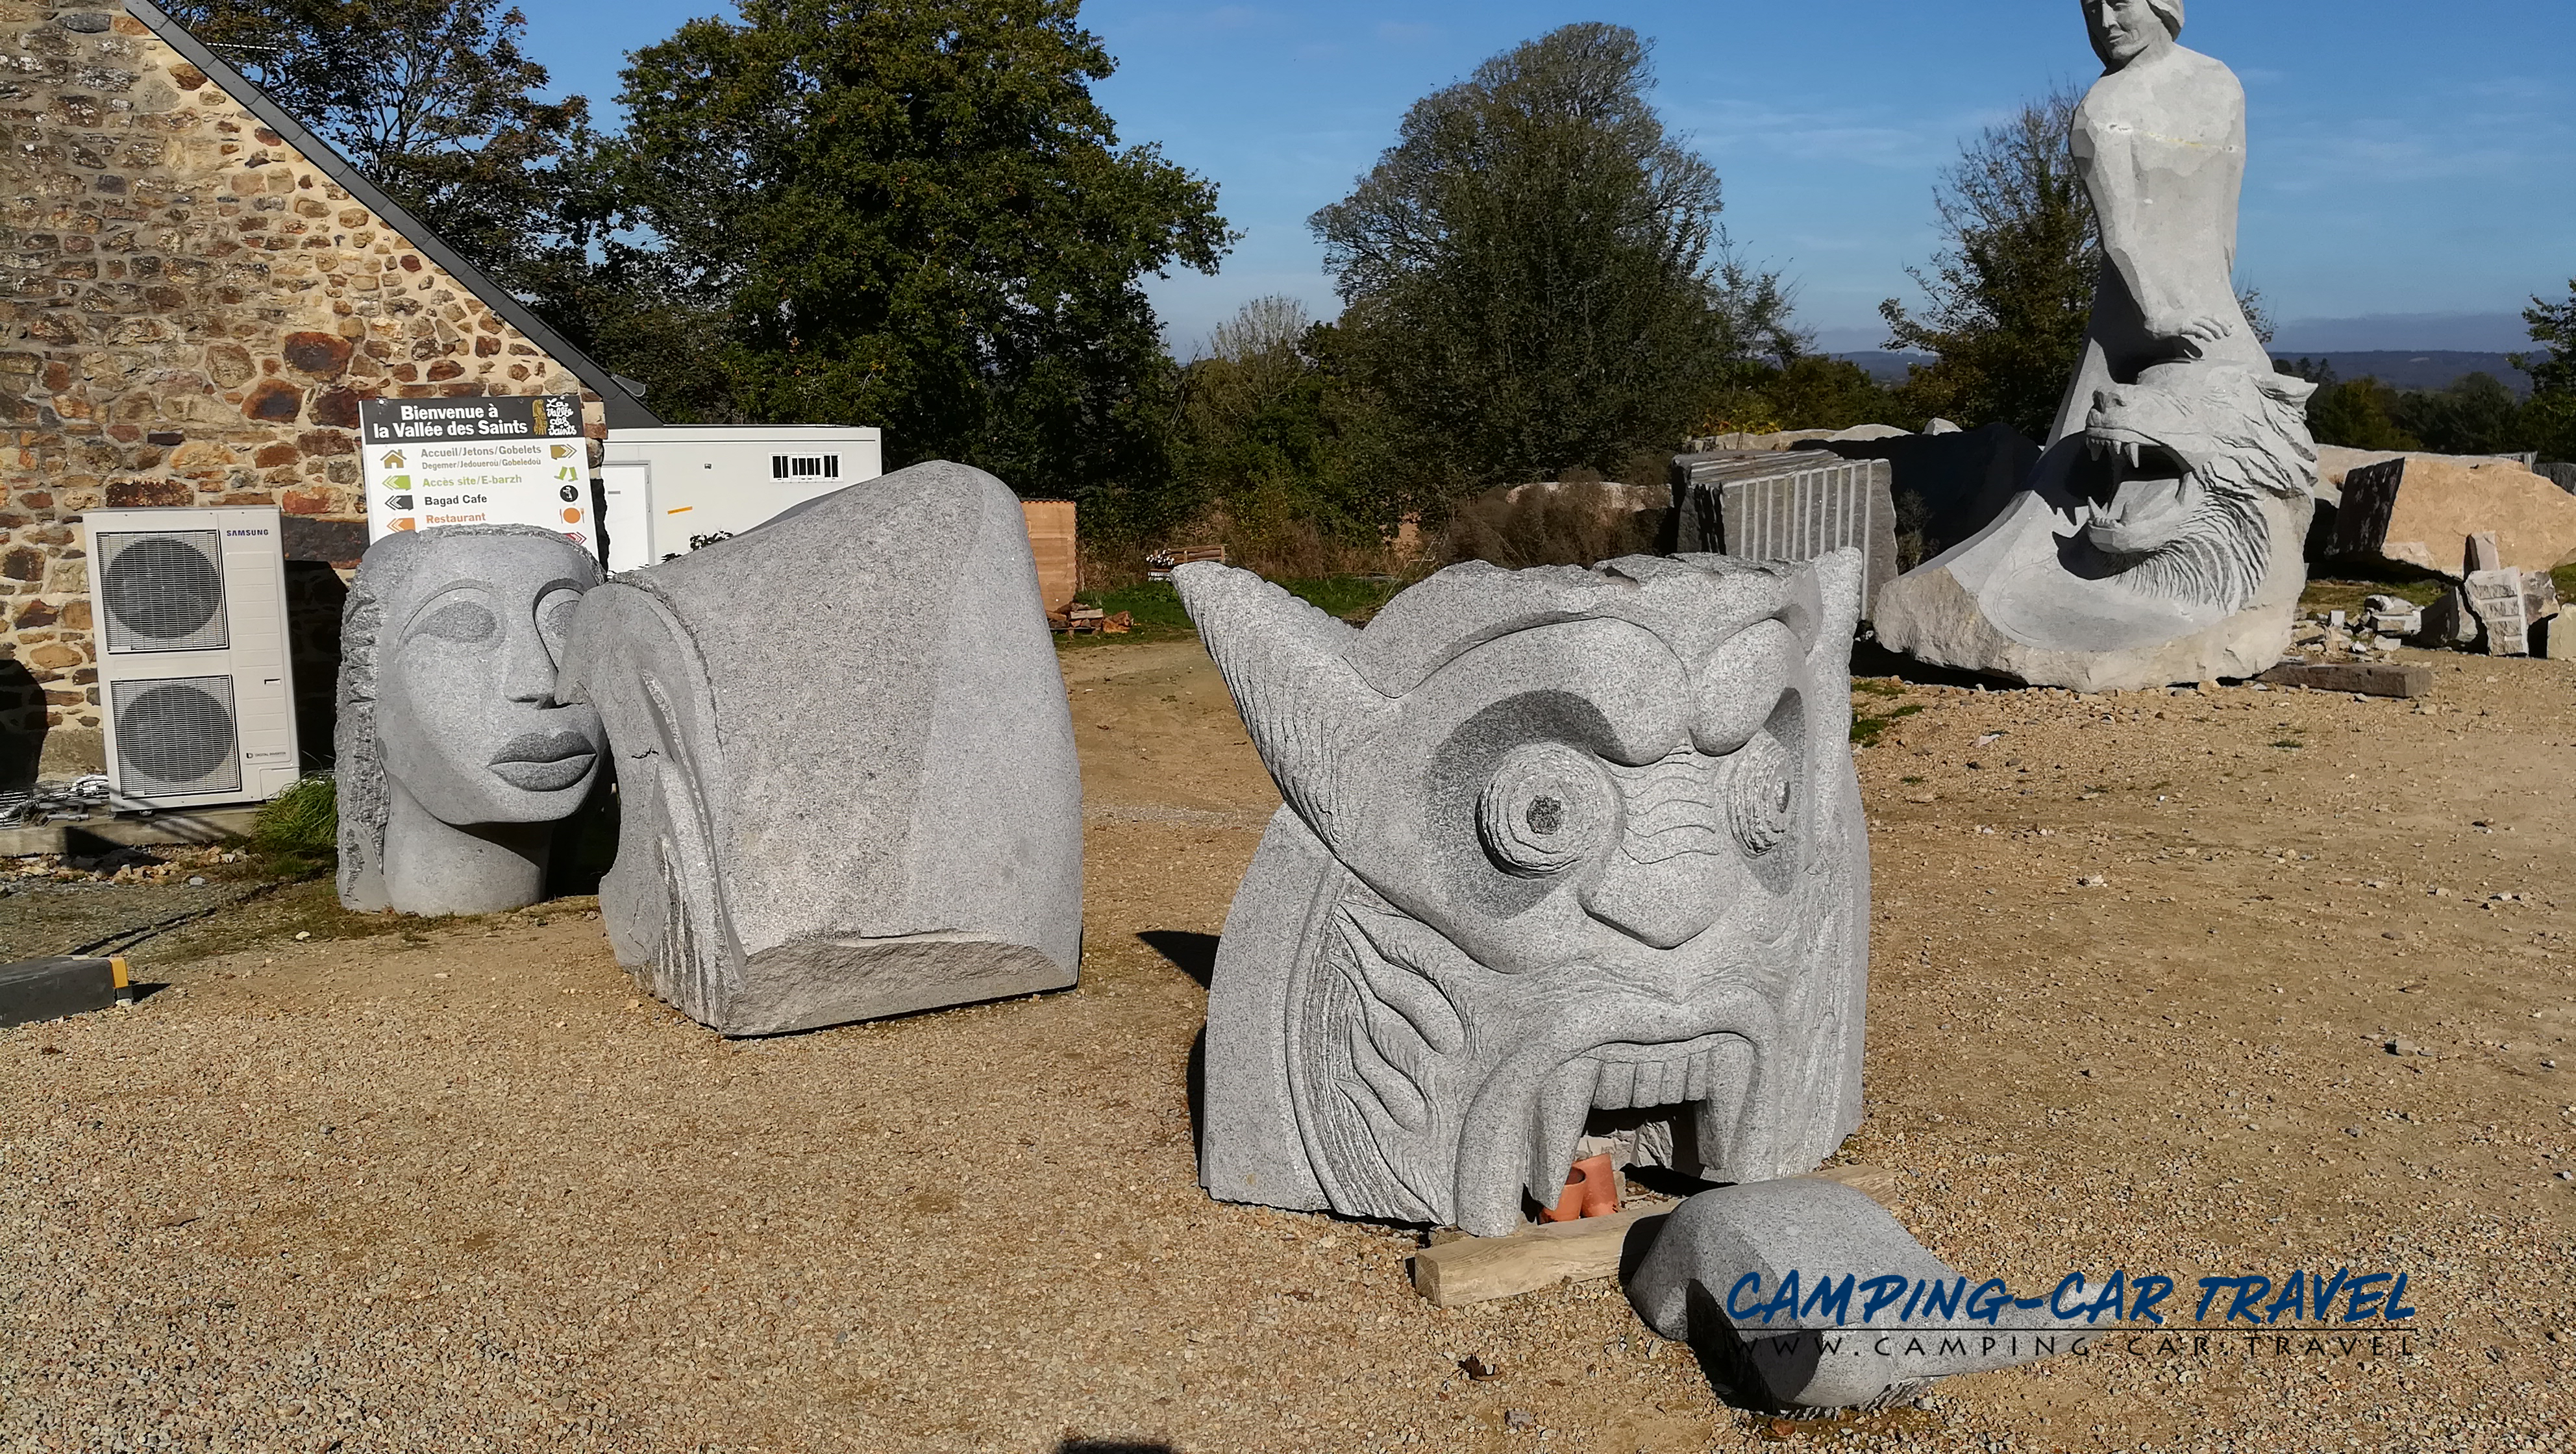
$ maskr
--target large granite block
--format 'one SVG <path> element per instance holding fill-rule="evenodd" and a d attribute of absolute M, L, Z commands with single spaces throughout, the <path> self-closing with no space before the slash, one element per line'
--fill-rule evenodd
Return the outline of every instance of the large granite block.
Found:
<path fill-rule="evenodd" d="M 1521 1224 L 1525 1198 L 1552 1207 L 1586 1134 L 1627 1140 L 1634 1158 L 1728 1181 L 1810 1170 L 1858 1123 L 1868 860 L 1849 741 L 1848 654 L 1860 603 L 1861 557 L 1847 548 L 1801 564 L 1754 564 L 1715 556 L 1625 557 L 1593 568 L 1454 565 L 1399 595 L 1361 632 L 1246 572 L 1200 563 L 1173 576 L 1284 800 L 1231 907 L 1208 1004 L 1201 1180 L 1217 1198 L 1506 1233 Z"/>
<path fill-rule="evenodd" d="M 1891 489 L 1902 521 L 1899 536 L 1915 535 L 1913 565 L 1930 558 L 1982 531 L 2008 508 L 2041 456 L 2041 448 L 2005 423 L 1992 423 L 1973 429 L 1940 433 L 1904 434 L 1865 440 L 1831 440 L 1818 446 L 1846 459 L 1884 459 L 1892 469 Z"/>
<path fill-rule="evenodd" d="M 2493 533 L 2501 567 L 2546 572 L 2576 555 L 2576 499 L 2552 480 L 2507 460 L 2415 455 L 2354 468 L 2347 474 L 2329 554 L 2337 560 L 2408 565 L 2459 580 L 2470 570 L 2465 541 L 2472 534 Z"/>
<path fill-rule="evenodd" d="M 603 915 L 620 961 L 672 1005 L 728 1035 L 770 1034 L 1061 987 L 1075 982 L 1081 930 L 1080 792 L 1072 729 L 1018 500 L 988 473 L 934 461 L 813 500 L 749 532 L 605 583 L 585 599 L 573 622 L 566 693 L 598 706 L 614 748 L 623 814 L 617 863 L 602 888 Z"/>
<path fill-rule="evenodd" d="M 1864 559 L 1863 619 L 1877 591 L 1899 575 L 1892 467 L 1878 460 L 1850 461 L 1814 450 L 1801 449 L 1754 459 L 1741 455 L 1685 455 L 1673 462 L 1675 551 L 1723 554 L 1746 560 L 1805 561 L 1842 547 L 1858 550 Z"/>

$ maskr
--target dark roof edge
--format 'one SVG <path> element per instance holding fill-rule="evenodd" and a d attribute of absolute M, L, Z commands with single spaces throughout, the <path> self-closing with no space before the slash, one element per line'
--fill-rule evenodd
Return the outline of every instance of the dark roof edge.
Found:
<path fill-rule="evenodd" d="M 618 381 L 615 375 L 536 316 L 526 306 L 426 228 L 332 148 L 289 115 L 251 81 L 148 0 L 122 0 L 125 8 L 352 196 L 398 230 L 408 242 L 473 292 L 484 304 L 570 370 L 601 399 L 609 428 L 651 427 L 665 422 Z"/>

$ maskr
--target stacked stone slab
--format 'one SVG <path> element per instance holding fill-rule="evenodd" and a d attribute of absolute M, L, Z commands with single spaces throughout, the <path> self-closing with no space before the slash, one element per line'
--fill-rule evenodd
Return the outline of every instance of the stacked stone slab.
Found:
<path fill-rule="evenodd" d="M 777 1033 L 1068 986 L 1076 979 L 1081 927 L 1081 796 L 1070 720 L 1018 501 L 997 479 L 959 464 L 928 463 L 843 490 L 733 538 L 603 584 L 583 597 L 571 629 L 562 696 L 595 704 L 608 730 L 620 789 L 621 842 L 600 900 L 616 955 L 659 997 L 726 1035 Z"/>
<path fill-rule="evenodd" d="M 1899 575 L 1891 466 L 1881 459 L 1846 460 L 1818 450 L 1798 449 L 1783 453 L 1713 452 L 1675 457 L 1673 474 L 1676 551 L 1721 554 L 1749 560 L 1806 561 L 1838 549 L 1856 549 L 1864 562 L 1863 619 L 1879 589 Z"/>

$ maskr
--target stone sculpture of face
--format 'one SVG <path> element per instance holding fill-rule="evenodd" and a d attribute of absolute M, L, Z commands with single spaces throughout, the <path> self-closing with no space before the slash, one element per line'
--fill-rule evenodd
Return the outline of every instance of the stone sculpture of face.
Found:
<path fill-rule="evenodd" d="M 1218 966 L 1207 1053 L 1212 1124 L 1226 1124 L 1268 1066 L 1283 1066 L 1300 1165 L 1255 1167 L 1250 1195 L 1310 1173 L 1324 1203 L 1347 1214 L 1448 1223 L 1491 1235 L 1518 1224 L 1522 1193 L 1552 1204 L 1579 1138 L 1656 1123 L 1693 1169 L 1734 1181 L 1807 1171 L 1857 1122 L 1866 867 L 1849 746 L 1847 654 L 1860 594 L 1856 553 L 1804 566 L 1761 566 L 1709 557 L 1628 557 L 1594 569 L 1456 566 L 1405 592 L 1358 634 L 1243 572 L 1188 566 L 1175 578 L 1288 805 L 1238 898 Z M 1255 1001 L 1275 1007 L 1281 1047 L 1247 1045 L 1231 1017 Z M 1299 927 L 1266 941 L 1251 926 L 1268 921 Z M 1302 905 L 1270 921 L 1261 903 Z"/>
<path fill-rule="evenodd" d="M 385 605 L 379 644 L 375 721 L 385 771 L 434 819 L 458 825 L 547 822 L 567 817 L 584 801 L 605 749 L 605 732 L 594 708 L 559 704 L 554 696 L 563 633 L 571 608 L 597 576 L 575 546 L 538 534 L 431 534 L 419 537 L 422 554 Z"/>
<path fill-rule="evenodd" d="M 2169 23 L 2165 14 L 2148 0 L 2084 0 L 2084 9 L 2093 47 L 2108 71 L 2122 70 L 2135 60 L 2173 46 L 2177 28 Z"/>

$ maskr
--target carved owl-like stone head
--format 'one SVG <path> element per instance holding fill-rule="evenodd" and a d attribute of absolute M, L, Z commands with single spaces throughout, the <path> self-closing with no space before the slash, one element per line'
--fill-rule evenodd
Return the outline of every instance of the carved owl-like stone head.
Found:
<path fill-rule="evenodd" d="M 1243 571 L 1187 565 L 1174 578 L 1285 801 L 1231 910 L 1210 995 L 1202 1179 L 1218 1197 L 1503 1232 L 1519 1223 L 1523 1193 L 1552 1206 L 1581 1136 L 1628 1132 L 1642 1156 L 1729 1181 L 1810 1170 L 1858 1123 L 1867 858 L 1848 743 L 1848 655 L 1863 571 L 1855 551 L 1803 564 L 1761 565 L 1709 556 L 1623 558 L 1592 569 L 1454 566 L 1399 595 L 1361 632 Z"/>

